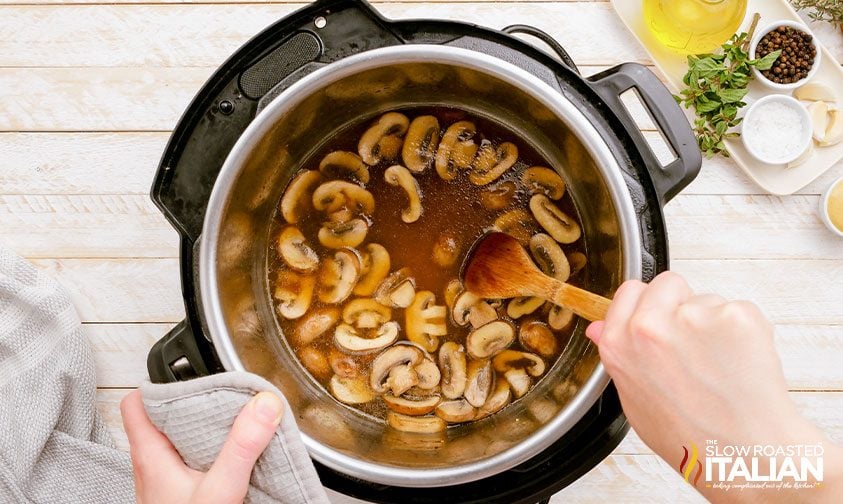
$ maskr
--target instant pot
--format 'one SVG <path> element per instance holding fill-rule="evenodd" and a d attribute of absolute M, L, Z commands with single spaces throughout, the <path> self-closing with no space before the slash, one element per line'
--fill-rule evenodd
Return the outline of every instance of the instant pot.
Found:
<path fill-rule="evenodd" d="M 669 265 L 662 207 L 698 174 L 702 158 L 684 115 L 658 79 L 644 67 L 629 62 L 584 79 L 559 43 L 535 28 L 516 24 L 499 32 L 462 23 L 425 20 L 388 22 L 363 1 L 331 0 L 314 3 L 272 25 L 235 53 L 202 88 L 177 126 L 166 149 L 152 189 L 152 198 L 181 236 L 181 278 L 187 318 L 155 344 L 148 357 L 149 377 L 155 382 L 183 380 L 227 370 L 249 370 L 276 383 L 288 399 L 323 483 L 338 492 L 374 502 L 535 502 L 545 499 L 587 472 L 609 454 L 629 430 L 616 393 L 600 363 L 596 348 L 583 335 L 586 323 L 580 320 L 561 358 L 527 396 L 487 419 L 451 428 L 442 436 L 402 434 L 337 403 L 298 366 L 275 321 L 266 275 L 268 227 L 280 195 L 302 161 L 345 128 L 390 110 L 419 106 L 452 106 L 502 124 L 539 151 L 564 177 L 581 218 L 589 266 L 584 287 L 609 297 L 625 278 L 649 280 Z M 629 89 L 636 92 L 676 157 L 664 166 L 653 154 L 619 97 Z M 556 54 L 550 55 L 510 34 L 523 32 L 543 40 Z"/>

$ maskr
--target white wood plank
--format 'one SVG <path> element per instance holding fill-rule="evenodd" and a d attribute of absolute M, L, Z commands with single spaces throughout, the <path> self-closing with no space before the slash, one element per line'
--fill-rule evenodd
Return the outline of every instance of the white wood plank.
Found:
<path fill-rule="evenodd" d="M 157 165 L 169 137 L 168 132 L 136 132 L 110 133 L 90 132 L 86 133 L 0 133 L 0 194 L 32 195 L 37 194 L 148 194 Z M 722 194 L 762 194 L 760 190 L 745 177 L 730 160 L 721 158 L 704 161 L 703 169 L 698 178 L 681 193 L 711 195 Z M 801 190 L 797 194 L 821 194 L 834 179 L 843 175 L 843 161 L 817 180 Z M 648 139 L 654 139 L 658 134 L 654 132 L 645 132 Z"/>
<path fill-rule="evenodd" d="M 136 131 L 140 130 L 167 131 L 173 129 L 192 98 L 212 72 L 212 68 L 0 68 L 0 98 L 4 111 L 0 116 L 0 131 Z"/>
<path fill-rule="evenodd" d="M 146 195 L 63 195 L 0 195 L 0 226 L 4 243 L 26 258 L 79 258 L 178 257 L 178 236 Z M 671 257 L 678 259 L 843 259 L 843 249 L 819 219 L 817 211 L 819 197 L 806 195 L 783 198 L 771 196 L 733 196 L 681 195 L 666 208 Z"/>
<path fill-rule="evenodd" d="M 71 196 L 66 195 L 0 196 L 0 226 L 5 244 L 24 256 L 33 258 L 86 257 L 178 257 L 178 235 L 154 206 L 148 197 L 137 195 L 93 195 Z"/>
<path fill-rule="evenodd" d="M 840 287 L 843 283 L 843 261 L 823 260 L 674 260 L 672 269 L 684 275 L 698 292 L 716 292 L 730 299 L 748 299 L 756 302 L 773 322 L 783 324 L 843 324 L 843 306 L 840 302 Z M 32 263 L 56 277 L 70 294 L 84 322 L 177 322 L 183 318 L 183 313 L 177 260 L 170 258 L 140 258 L 136 259 L 35 259 Z"/>
<path fill-rule="evenodd" d="M 91 66 L 146 66 L 179 67 L 216 66 L 241 45 L 268 25 L 303 5 L 293 4 L 173 5 L 115 5 L 9 6 L 0 8 L 0 30 L 8 33 L 0 59 L 0 66 L 46 67 Z M 516 23 L 531 24 L 548 32 L 564 45 L 577 62 L 593 64 L 612 64 L 622 61 L 646 61 L 645 53 L 627 31 L 608 3 L 541 2 L 537 3 L 427 3 L 423 4 L 385 3 L 377 6 L 382 14 L 393 19 L 431 18 L 461 20 L 496 29 Z"/>
<path fill-rule="evenodd" d="M 835 237 L 820 220 L 818 209 L 820 196 L 715 196 L 682 194 L 665 207 L 671 257 L 677 259 L 838 259 L 843 259 L 843 242 Z"/>
<path fill-rule="evenodd" d="M 155 133 L 134 132 L 130 133 L 0 133 L 0 194 L 15 195 L 58 194 L 149 194 L 155 171 L 169 137 L 169 133 Z"/>
<path fill-rule="evenodd" d="M 83 322 L 177 322 L 184 318 L 184 313 L 177 259 L 34 259 L 34 264 L 57 279 L 70 296 Z"/>
<path fill-rule="evenodd" d="M 146 357 L 152 345 L 172 328 L 174 324 L 83 324 L 83 330 L 92 349 L 96 370 L 97 386 L 108 388 L 122 387 L 127 388 L 135 387 L 148 378 L 146 367 Z"/>

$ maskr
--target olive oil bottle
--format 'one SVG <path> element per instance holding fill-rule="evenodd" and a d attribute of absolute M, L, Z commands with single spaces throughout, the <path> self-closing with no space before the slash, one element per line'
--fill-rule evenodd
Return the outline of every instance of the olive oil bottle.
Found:
<path fill-rule="evenodd" d="M 643 0 L 643 12 L 645 23 L 651 32 L 659 42 L 673 51 L 684 54 L 698 54 L 711 52 L 730 38 L 740 27 L 746 12 L 747 0 Z"/>

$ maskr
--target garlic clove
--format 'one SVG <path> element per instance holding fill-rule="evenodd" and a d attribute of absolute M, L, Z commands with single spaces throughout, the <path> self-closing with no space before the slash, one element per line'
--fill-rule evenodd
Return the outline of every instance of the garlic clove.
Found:
<path fill-rule="evenodd" d="M 822 83 L 815 82 L 806 84 L 795 90 L 793 94 L 796 99 L 808 101 L 815 101 L 836 102 L 837 100 L 834 90 L 827 85 Z"/>
<path fill-rule="evenodd" d="M 809 159 L 812 157 L 815 149 L 813 140 L 809 144 L 805 151 L 796 159 L 787 164 L 787 168 L 794 168 L 805 163 Z"/>
<path fill-rule="evenodd" d="M 829 146 L 834 145 L 843 141 L 843 111 L 836 109 L 830 111 L 829 116 L 830 118 L 823 138 L 818 145 L 822 146 Z"/>
<path fill-rule="evenodd" d="M 818 142 L 822 142 L 825 137 L 828 124 L 828 106 L 826 102 L 822 101 L 818 101 L 813 103 L 807 108 L 810 116 L 813 130 L 813 138 Z"/>

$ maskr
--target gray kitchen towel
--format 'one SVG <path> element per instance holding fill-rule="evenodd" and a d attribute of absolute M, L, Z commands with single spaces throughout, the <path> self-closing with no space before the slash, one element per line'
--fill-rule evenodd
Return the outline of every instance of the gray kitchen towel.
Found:
<path fill-rule="evenodd" d="M 22 259 L 0 245 L 0 503 L 129 503 L 135 500 L 131 463 L 128 454 L 116 449 L 95 404 L 96 395 L 93 358 L 72 303 L 57 283 Z M 226 373 L 182 383 L 162 385 L 143 384 L 142 391 L 149 416 L 192 468 L 207 469 L 221 448 L 237 413 L 254 393 L 265 390 L 281 393 L 264 379 L 245 373 Z M 292 413 L 287 411 L 272 443 L 259 460 L 253 475 L 246 501 L 258 503 L 323 504 L 329 502 L 301 441 Z"/>

